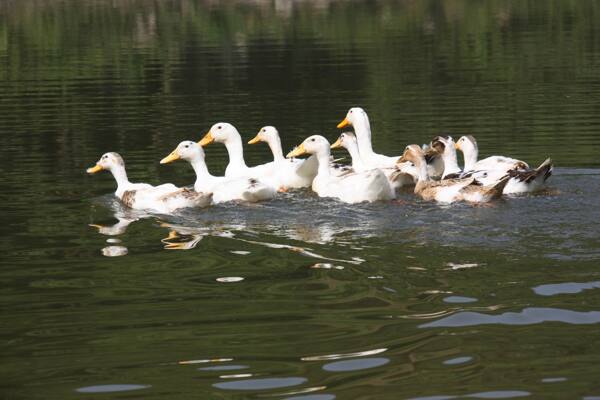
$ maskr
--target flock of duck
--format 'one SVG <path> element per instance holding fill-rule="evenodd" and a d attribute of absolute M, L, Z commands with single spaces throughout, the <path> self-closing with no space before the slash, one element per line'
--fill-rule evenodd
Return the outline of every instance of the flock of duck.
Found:
<path fill-rule="evenodd" d="M 159 163 L 166 164 L 181 159 L 189 162 L 196 173 L 194 188 L 179 188 L 172 184 L 154 186 L 144 183 L 131 183 L 127 176 L 123 159 L 119 154 L 112 152 L 103 154 L 94 167 L 86 169 L 91 174 L 104 170 L 110 171 L 117 182 L 116 196 L 127 206 L 136 209 L 167 213 L 186 207 L 203 207 L 213 204 L 232 201 L 255 202 L 272 199 L 281 191 L 309 187 L 321 197 L 331 197 L 347 203 L 383 201 L 395 198 L 399 188 L 414 186 L 414 193 L 424 199 L 445 203 L 464 201 L 476 203 L 487 202 L 498 198 L 503 194 L 528 193 L 540 190 L 552 172 L 552 162 L 549 158 L 536 168 L 530 168 L 526 162 L 503 156 L 492 156 L 478 161 L 477 141 L 471 136 L 463 136 L 456 143 L 451 136 L 437 136 L 427 145 L 408 145 L 401 156 L 391 157 L 375 153 L 372 148 L 369 118 L 363 108 L 355 107 L 350 109 L 338 128 L 353 127 L 355 133 L 345 132 L 331 145 L 325 137 L 318 135 L 310 136 L 284 157 L 280 138 L 276 128 L 269 126 L 262 127 L 249 144 L 264 142 L 268 144 L 275 158 L 272 162 L 250 167 L 244 162 L 242 137 L 233 125 L 223 122 L 214 124 L 200 142 L 184 141 Z M 224 176 L 214 176 L 207 169 L 203 147 L 215 142 L 225 144 L 230 159 Z M 343 147 L 348 151 L 352 160 L 351 165 L 339 165 L 331 157 L 330 150 Z M 464 154 L 464 169 L 458 166 L 457 149 Z M 306 159 L 296 158 L 308 154 Z"/>

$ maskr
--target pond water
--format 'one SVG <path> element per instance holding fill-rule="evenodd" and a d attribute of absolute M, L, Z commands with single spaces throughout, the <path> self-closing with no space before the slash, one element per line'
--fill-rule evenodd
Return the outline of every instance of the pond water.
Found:
<path fill-rule="evenodd" d="M 222 398 L 329 399 L 572 398 L 599 399 L 600 243 L 600 3 L 592 1 L 282 1 L 8 0 L 0 3 L 0 167 L 2 171 L 0 266 L 0 397 L 8 399 Z M 168 216 L 125 210 L 111 195 L 115 185 L 108 173 L 89 177 L 84 173 L 106 150 L 122 153 L 133 181 L 187 185 L 193 181 L 192 170 L 184 163 L 162 166 L 157 163 L 183 139 L 199 140 L 215 121 L 234 123 L 247 141 L 265 124 L 279 127 L 285 151 L 315 132 L 334 140 L 340 132 L 335 128 L 349 107 L 358 105 L 370 114 L 375 149 L 394 156 L 408 143 L 426 143 L 439 132 L 476 135 L 483 155 L 506 154 L 537 164 L 551 156 L 557 165 L 546 190 L 536 195 L 505 198 L 485 206 L 431 204 L 405 193 L 393 202 L 351 205 L 320 198 L 308 191 L 283 193 L 275 201 L 254 205 L 222 205 Z M 206 149 L 208 165 L 215 175 L 223 172 L 227 161 L 224 146 L 212 145 Z M 266 145 L 246 146 L 248 164 L 263 163 L 271 158 Z"/>

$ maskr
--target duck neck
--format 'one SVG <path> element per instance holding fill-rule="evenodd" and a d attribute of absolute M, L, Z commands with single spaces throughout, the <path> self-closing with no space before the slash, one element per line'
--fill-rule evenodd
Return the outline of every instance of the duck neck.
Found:
<path fill-rule="evenodd" d="M 204 181 L 212 177 L 212 176 L 208 170 L 206 163 L 203 157 L 197 154 L 190 162 L 191 165 L 195 172 L 196 176 L 196 182 L 195 186 Z"/>
<path fill-rule="evenodd" d="M 241 168 L 245 169 L 248 168 L 245 162 L 243 154 L 243 148 L 241 138 L 239 135 L 236 135 L 228 139 L 225 143 L 229 158 L 229 163 L 228 168 Z"/>
<path fill-rule="evenodd" d="M 282 149 L 281 141 L 279 137 L 272 137 L 268 142 L 268 144 L 273 154 L 275 163 L 280 163 L 284 161 L 285 159 Z"/>
<path fill-rule="evenodd" d="M 369 120 L 366 115 L 361 118 L 357 118 L 357 121 L 353 124 L 356 136 L 357 137 L 358 149 L 361 155 L 362 156 L 368 158 L 374 154 L 372 147 L 371 138 L 371 132 Z"/>
<path fill-rule="evenodd" d="M 362 161 L 357 143 L 352 141 L 352 142 L 348 143 L 346 147 L 346 148 L 350 155 L 352 160 L 352 165 L 355 171 L 365 170 L 364 165 Z"/>
<path fill-rule="evenodd" d="M 443 176 L 450 174 L 457 173 L 461 171 L 458 165 L 456 149 L 452 146 L 446 146 L 443 153 L 444 169 Z"/>
<path fill-rule="evenodd" d="M 429 180 L 429 176 L 427 170 L 427 165 L 424 156 L 421 156 L 414 161 L 415 166 L 417 171 L 417 181 L 415 186 L 414 193 L 419 193 L 427 187 Z"/>
<path fill-rule="evenodd" d="M 429 180 L 429 176 L 427 170 L 427 165 L 424 157 L 422 156 L 418 158 L 414 161 L 414 162 L 417 172 L 418 181 L 421 182 L 425 182 Z"/>
<path fill-rule="evenodd" d="M 478 156 L 478 149 L 470 146 L 463 150 L 464 162 L 465 160 L 464 170 L 467 171 L 472 170 L 477 162 Z"/>
<path fill-rule="evenodd" d="M 110 170 L 117 184 L 117 193 L 125 191 L 131 183 L 128 179 L 126 171 L 124 165 L 114 165 Z"/>
<path fill-rule="evenodd" d="M 318 169 L 317 176 L 327 178 L 330 174 L 329 167 L 330 153 L 327 148 L 327 150 L 319 151 L 319 152 L 315 154 L 317 158 L 318 162 Z"/>

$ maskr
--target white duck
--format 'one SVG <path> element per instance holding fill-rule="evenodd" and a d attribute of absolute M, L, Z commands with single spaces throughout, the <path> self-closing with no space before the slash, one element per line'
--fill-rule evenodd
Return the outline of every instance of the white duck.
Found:
<path fill-rule="evenodd" d="M 307 159 L 286 159 L 283 154 L 280 136 L 276 128 L 272 126 L 264 126 L 259 131 L 254 138 L 249 141 L 248 144 L 255 144 L 261 142 L 266 142 L 269 146 L 272 152 L 274 159 L 275 170 L 274 175 L 279 187 L 283 189 L 310 187 L 314 178 L 317 174 L 318 168 L 318 162 L 315 156 L 312 156 Z"/>
<path fill-rule="evenodd" d="M 354 107 L 349 109 L 346 116 L 337 126 L 339 128 L 343 128 L 350 125 L 354 127 L 358 145 L 358 148 L 362 161 L 367 168 L 395 168 L 399 156 L 391 157 L 375 153 L 372 147 L 370 122 L 366 112 L 361 107 Z"/>
<path fill-rule="evenodd" d="M 249 177 L 256 178 L 273 187 L 278 188 L 276 176 L 276 166 L 274 162 L 267 163 L 251 167 L 247 166 L 244 159 L 242 141 L 241 136 L 238 131 L 231 123 L 220 122 L 213 125 L 199 143 L 203 147 L 214 142 L 223 143 L 227 150 L 229 157 L 229 162 L 225 171 L 225 177 L 231 178 L 238 177 Z"/>
<path fill-rule="evenodd" d="M 503 156 L 491 156 L 481 160 L 478 160 L 478 146 L 475 138 L 471 135 L 467 135 L 461 137 L 455 144 L 455 148 L 463 152 L 464 160 L 464 171 L 479 170 L 500 170 L 507 171 L 513 169 L 518 169 L 529 168 L 529 166 L 526 162 L 512 158 Z"/>
<path fill-rule="evenodd" d="M 219 203 L 233 201 L 257 202 L 272 199 L 276 193 L 273 187 L 269 186 L 254 178 L 238 177 L 240 178 L 219 177 L 211 175 L 206 164 L 204 150 L 198 143 L 191 141 L 182 141 L 174 151 L 160 161 L 161 164 L 165 164 L 181 159 L 188 161 L 192 166 L 196 174 L 196 180 L 194 185 L 194 189 L 199 192 L 213 192 L 213 203 Z"/>
<path fill-rule="evenodd" d="M 123 159 L 120 155 L 114 152 L 109 152 L 102 156 L 95 166 L 87 169 L 87 173 L 94 174 L 103 170 L 107 170 L 111 172 L 117 183 L 117 189 L 115 194 L 125 205 L 134 209 L 143 210 L 148 210 L 161 213 L 171 213 L 176 210 L 189 207 L 203 207 L 211 204 L 212 194 L 199 192 L 185 188 L 179 188 L 171 184 L 165 184 L 157 186 L 153 186 L 145 183 L 132 183 L 128 180 Z"/>
<path fill-rule="evenodd" d="M 429 177 L 423 149 L 417 145 L 410 145 L 406 147 L 403 155 L 398 161 L 410 161 L 414 163 L 419 173 L 418 181 L 415 186 L 415 194 L 419 195 L 425 200 L 434 200 L 441 203 L 451 203 L 462 200 L 479 203 L 484 202 L 488 202 L 501 196 L 504 187 L 508 181 L 509 177 L 505 176 L 499 181 L 492 185 L 485 186 L 472 177 L 453 179 L 445 179 L 438 181 L 432 181 Z"/>
<path fill-rule="evenodd" d="M 347 203 L 370 202 L 382 200 L 389 200 L 393 198 L 393 193 L 384 174 L 380 170 L 376 169 L 359 173 L 350 173 L 341 177 L 333 176 L 330 172 L 329 164 L 330 156 L 330 144 L 323 136 L 317 135 L 313 135 L 308 138 L 299 146 L 290 152 L 287 157 L 296 157 L 305 154 L 311 154 L 316 155 L 319 164 L 318 173 L 312 183 L 312 189 L 321 197 L 333 197 Z"/>
<path fill-rule="evenodd" d="M 553 162 L 549 157 L 536 168 L 530 168 L 526 162 L 512 158 L 501 156 L 491 156 L 478 161 L 478 146 L 474 136 L 468 135 L 460 138 L 453 147 L 462 151 L 465 159 L 465 173 L 473 171 L 474 176 L 484 184 L 492 182 L 499 179 L 503 175 L 508 173 L 511 178 L 504 189 L 503 194 L 513 194 L 530 193 L 538 191 L 544 188 L 545 182 L 551 175 L 553 171 Z M 456 151 L 454 150 L 454 160 L 456 160 Z M 449 153 L 453 150 L 448 149 Z"/>
<path fill-rule="evenodd" d="M 411 186 L 415 184 L 417 176 L 416 168 L 410 163 L 404 163 L 400 165 L 398 164 L 393 168 L 380 168 L 385 175 L 393 191 L 405 186 Z M 368 168 L 363 161 L 358 146 L 356 136 L 350 132 L 343 132 L 340 136 L 331 146 L 331 149 L 336 149 L 342 147 L 348 151 L 351 157 L 353 171 L 358 172 L 365 172 L 374 168 Z"/>

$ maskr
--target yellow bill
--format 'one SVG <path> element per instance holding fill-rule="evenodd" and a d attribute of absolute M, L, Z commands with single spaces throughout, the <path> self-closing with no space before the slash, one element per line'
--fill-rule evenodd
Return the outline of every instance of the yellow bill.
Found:
<path fill-rule="evenodd" d="M 459 143 L 457 143 L 459 142 L 455 143 L 455 149 L 460 150 L 461 150 L 461 147 Z"/>
<path fill-rule="evenodd" d="M 349 122 L 347 118 L 344 118 L 337 126 L 337 128 L 343 128 L 348 126 L 351 125 L 350 120 Z"/>
<path fill-rule="evenodd" d="M 90 174 L 94 174 L 98 172 L 103 170 L 103 168 L 101 165 L 97 164 L 93 167 L 91 167 L 86 170 L 87 173 Z"/>
<path fill-rule="evenodd" d="M 293 150 L 288 153 L 286 157 L 287 158 L 297 157 L 303 155 L 307 153 L 305 149 L 304 144 L 301 144 Z"/>
<path fill-rule="evenodd" d="M 254 138 L 249 141 L 248 144 L 255 144 L 260 142 L 261 141 L 262 141 L 260 137 L 260 134 L 257 134 Z"/>
<path fill-rule="evenodd" d="M 167 156 L 163 158 L 160 162 L 160 164 L 166 164 L 180 159 L 180 157 L 177 151 L 178 150 L 175 150 L 172 152 Z"/>
<path fill-rule="evenodd" d="M 338 138 L 336 142 L 335 142 L 329 147 L 332 149 L 334 149 L 342 147 L 342 143 L 341 138 Z"/>
<path fill-rule="evenodd" d="M 205 135 L 198 143 L 203 147 L 214 142 L 214 137 L 213 137 L 211 132 L 209 130 L 209 132 L 205 134 Z"/>

